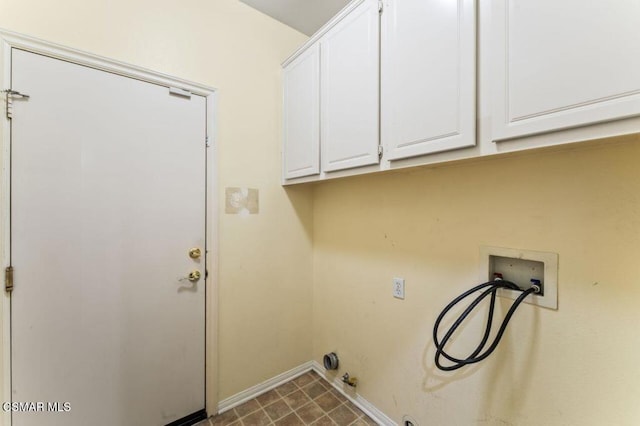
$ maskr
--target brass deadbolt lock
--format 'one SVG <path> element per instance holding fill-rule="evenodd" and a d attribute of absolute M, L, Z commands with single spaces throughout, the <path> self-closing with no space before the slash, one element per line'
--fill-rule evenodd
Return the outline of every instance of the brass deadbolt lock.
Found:
<path fill-rule="evenodd" d="M 197 259 L 201 257 L 202 253 L 200 248 L 191 248 L 189 251 L 189 257 L 191 257 L 193 259 Z"/>
<path fill-rule="evenodd" d="M 197 282 L 201 277 L 201 273 L 199 270 L 195 270 L 191 272 L 190 272 L 188 276 L 189 281 L 193 282 Z"/>

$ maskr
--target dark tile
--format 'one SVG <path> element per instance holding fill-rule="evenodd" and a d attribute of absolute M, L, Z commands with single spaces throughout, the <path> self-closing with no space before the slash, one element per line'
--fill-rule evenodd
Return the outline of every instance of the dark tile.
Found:
<path fill-rule="evenodd" d="M 204 420 L 194 425 L 195 426 L 210 426 L 210 424 L 208 420 L 209 419 L 205 420 Z"/>
<path fill-rule="evenodd" d="M 330 393 L 326 392 L 320 396 L 313 400 L 326 412 L 331 411 L 343 403 Z"/>
<path fill-rule="evenodd" d="M 367 425 L 373 426 L 377 426 L 379 424 L 372 419 L 366 415 L 363 415 L 359 420 L 364 422 Z"/>
<path fill-rule="evenodd" d="M 317 381 L 308 385 L 303 388 L 304 392 L 311 398 L 314 399 L 319 396 L 327 390 L 321 383 L 321 381 Z"/>
<path fill-rule="evenodd" d="M 345 405 L 343 404 L 329 413 L 329 415 L 337 424 L 342 425 L 348 425 L 357 419 L 359 417 Z"/>
<path fill-rule="evenodd" d="M 298 390 L 285 396 L 283 399 L 293 410 L 296 410 L 309 402 L 310 402 L 310 398 L 306 394 L 300 390 Z"/>
<path fill-rule="evenodd" d="M 300 387 L 303 387 L 315 381 L 317 379 L 310 373 L 312 372 L 308 372 L 304 374 L 293 380 L 294 383 Z"/>
<path fill-rule="evenodd" d="M 271 390 L 261 395 L 256 398 L 257 400 L 263 407 L 269 405 L 279 399 L 280 399 L 280 395 L 274 390 Z"/>
<path fill-rule="evenodd" d="M 281 399 L 263 408 L 265 411 L 272 420 L 276 420 L 281 418 L 291 412 L 291 410 L 287 404 Z"/>
<path fill-rule="evenodd" d="M 360 418 L 354 422 L 349 425 L 350 426 L 367 426 L 370 425 L 363 420 L 365 419 Z"/>
<path fill-rule="evenodd" d="M 250 426 L 264 426 L 268 425 L 272 422 L 269 417 L 264 410 L 261 409 L 243 418 L 242 417 L 242 421 L 243 425 Z"/>
<path fill-rule="evenodd" d="M 318 405 L 313 402 L 305 405 L 297 410 L 296 412 L 301 419 L 308 424 L 316 420 L 324 415 L 325 413 Z"/>
<path fill-rule="evenodd" d="M 329 389 L 330 394 L 331 394 L 335 397 L 342 403 L 348 401 L 340 391 L 339 391 L 335 388 L 331 387 L 331 389 Z"/>
<path fill-rule="evenodd" d="M 321 378 L 316 382 L 318 383 L 322 386 L 326 388 L 327 389 L 331 388 L 332 386 L 330 382 L 323 378 Z"/>
<path fill-rule="evenodd" d="M 239 419 L 235 411 L 232 409 L 225 412 L 210 419 L 213 426 L 224 426 L 229 425 Z"/>
<path fill-rule="evenodd" d="M 344 404 L 350 409 L 359 417 L 365 416 L 366 414 L 356 406 L 352 402 L 347 400 L 348 401 Z"/>
<path fill-rule="evenodd" d="M 308 373 L 315 379 L 318 379 L 322 377 L 314 370 L 312 370 Z"/>
<path fill-rule="evenodd" d="M 279 420 L 274 423 L 277 426 L 305 426 L 305 423 L 294 413 L 292 413 Z"/>
<path fill-rule="evenodd" d="M 325 415 L 312 424 L 315 426 L 335 426 L 335 424 L 329 417 Z"/>
<path fill-rule="evenodd" d="M 276 388 L 276 391 L 282 396 L 284 396 L 297 390 L 298 390 L 298 386 L 294 383 L 290 381 Z"/>
<path fill-rule="evenodd" d="M 241 418 L 261 408 L 260 404 L 258 403 L 256 399 L 252 399 L 235 408 L 237 415 Z"/>

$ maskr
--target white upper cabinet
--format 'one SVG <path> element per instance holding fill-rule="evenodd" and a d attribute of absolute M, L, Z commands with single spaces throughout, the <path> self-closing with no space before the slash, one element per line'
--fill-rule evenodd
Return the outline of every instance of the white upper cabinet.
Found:
<path fill-rule="evenodd" d="M 353 0 L 284 63 L 284 184 L 297 183 L 450 161 L 640 132 L 640 0 L 591 1 L 571 0 Z"/>
<path fill-rule="evenodd" d="M 320 174 L 320 147 L 319 143 L 320 135 L 320 89 L 319 85 L 320 59 L 319 45 L 315 44 L 294 59 L 284 70 L 284 139 L 283 150 L 284 178 L 288 179 Z"/>
<path fill-rule="evenodd" d="M 321 50 L 321 127 L 322 171 L 340 170 L 379 163 L 379 12 L 377 0 L 365 0 L 328 31 L 320 40 Z"/>
<path fill-rule="evenodd" d="M 493 106 L 492 123 L 494 140 L 508 139 L 640 115 L 640 0 L 589 1 L 577 0 L 494 0 L 491 21 L 493 27 L 491 89 Z"/>
<path fill-rule="evenodd" d="M 474 0 L 445 1 L 441 0 L 392 0 L 385 3 L 385 9 L 382 15 L 381 76 L 382 81 L 381 110 L 381 128 L 382 142 L 391 160 L 450 150 L 475 145 L 476 99 L 476 9 Z"/>

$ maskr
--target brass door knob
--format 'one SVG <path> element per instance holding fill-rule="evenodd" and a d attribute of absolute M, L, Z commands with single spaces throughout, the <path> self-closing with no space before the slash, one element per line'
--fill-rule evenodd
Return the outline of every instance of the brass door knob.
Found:
<path fill-rule="evenodd" d="M 195 270 L 191 272 L 190 272 L 188 276 L 188 280 L 192 282 L 197 282 L 201 277 L 201 273 L 199 270 Z"/>
<path fill-rule="evenodd" d="M 201 257 L 202 253 L 200 248 L 191 248 L 189 251 L 189 257 L 191 257 L 193 259 L 197 259 Z"/>

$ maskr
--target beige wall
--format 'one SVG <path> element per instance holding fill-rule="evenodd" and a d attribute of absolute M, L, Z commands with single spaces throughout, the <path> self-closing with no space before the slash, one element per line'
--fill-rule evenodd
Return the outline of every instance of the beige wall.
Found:
<path fill-rule="evenodd" d="M 399 423 L 403 414 L 410 414 L 422 425 L 640 425 L 640 369 L 637 364 L 640 351 L 640 223 L 640 136 L 631 136 L 614 142 L 490 159 L 413 172 L 352 178 L 319 184 L 314 191 L 314 359 L 320 362 L 322 354 L 335 349 L 341 357 L 341 374 L 347 371 L 360 379 L 359 393 Z M 432 328 L 436 316 L 449 301 L 479 281 L 479 245 L 488 245 L 555 252 L 559 254 L 559 307 L 556 311 L 524 305 L 516 314 L 497 352 L 482 364 L 450 374 L 434 370 Z M 391 296 L 393 276 L 406 278 L 406 300 L 400 301 Z M 469 330 L 453 344 L 460 348 L 479 341 L 478 332 Z M 502 313 L 508 301 L 501 300 Z"/>
<path fill-rule="evenodd" d="M 260 190 L 260 214 L 245 217 L 221 214 L 219 228 L 220 257 L 219 286 L 219 397 L 223 399 L 311 359 L 311 285 L 312 279 L 311 230 L 311 190 L 303 188 L 285 191 L 280 185 L 280 142 L 281 102 L 280 63 L 307 37 L 234 0 L 135 0 L 66 0 L 53 2 L 41 0 L 0 0 L 0 27 L 57 43 L 213 86 L 219 89 L 219 186 L 222 197 L 227 186 L 253 187 Z"/>

